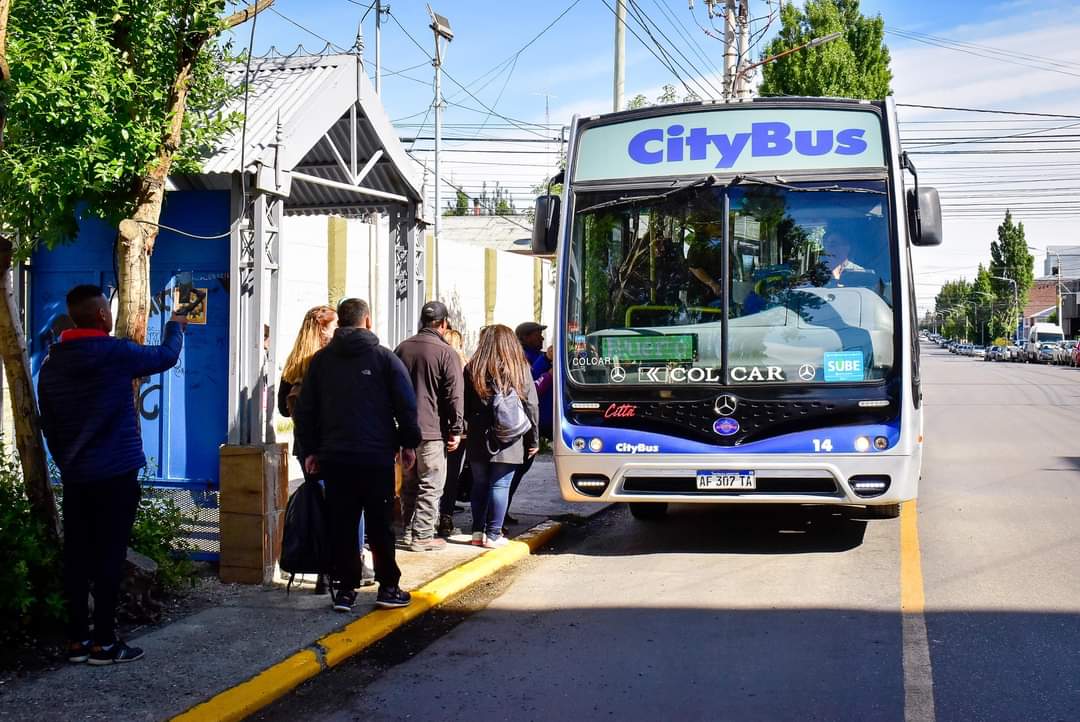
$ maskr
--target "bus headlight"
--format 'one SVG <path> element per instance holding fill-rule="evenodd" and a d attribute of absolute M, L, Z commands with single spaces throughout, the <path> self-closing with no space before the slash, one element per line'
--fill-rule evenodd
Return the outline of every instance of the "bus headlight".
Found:
<path fill-rule="evenodd" d="M 879 436 L 874 438 L 874 447 L 878 450 L 885 450 L 888 446 L 888 438 L 881 436 Z"/>
<path fill-rule="evenodd" d="M 856 451 L 861 452 L 866 452 L 870 450 L 871 446 L 871 442 L 869 438 L 864 436 L 861 436 L 856 438 L 854 445 Z"/>
<path fill-rule="evenodd" d="M 586 447 L 586 442 L 584 438 L 578 437 L 573 440 L 572 444 L 572 448 L 576 451 L 584 451 Z"/>
<path fill-rule="evenodd" d="M 599 453 L 603 448 L 603 443 L 601 439 L 597 438 L 592 438 L 589 443 L 589 447 L 592 452 Z"/>

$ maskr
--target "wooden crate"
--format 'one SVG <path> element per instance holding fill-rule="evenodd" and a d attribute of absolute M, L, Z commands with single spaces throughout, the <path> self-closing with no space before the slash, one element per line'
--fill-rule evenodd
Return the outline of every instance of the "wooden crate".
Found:
<path fill-rule="evenodd" d="M 222 446 L 220 456 L 220 533 L 221 547 L 219 575 L 223 581 L 254 584 L 271 583 L 280 551 L 285 509 L 288 496 L 288 453 L 286 444 L 245 446 Z"/>

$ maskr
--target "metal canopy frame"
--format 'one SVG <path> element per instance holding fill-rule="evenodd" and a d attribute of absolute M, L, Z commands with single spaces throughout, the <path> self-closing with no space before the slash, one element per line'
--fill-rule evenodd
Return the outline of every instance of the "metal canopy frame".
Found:
<path fill-rule="evenodd" d="M 283 330 L 278 328 L 281 304 L 279 274 L 288 244 L 282 233 L 282 218 L 287 215 L 339 215 L 357 217 L 386 213 L 390 218 L 389 286 L 389 344 L 394 345 L 416 328 L 425 291 L 423 242 L 418 242 L 417 226 L 423 226 L 423 190 L 415 164 L 410 161 L 366 76 L 358 55 L 261 58 L 252 67 L 246 148 L 239 148 L 239 135 L 204 163 L 204 175 L 173 178 L 173 188 L 227 189 L 231 192 L 230 243 L 230 313 L 228 421 L 229 444 L 262 444 L 272 439 L 274 361 Z M 243 82 L 243 73 L 233 75 L 232 82 Z M 268 342 L 264 342 L 264 328 L 271 330 Z"/>

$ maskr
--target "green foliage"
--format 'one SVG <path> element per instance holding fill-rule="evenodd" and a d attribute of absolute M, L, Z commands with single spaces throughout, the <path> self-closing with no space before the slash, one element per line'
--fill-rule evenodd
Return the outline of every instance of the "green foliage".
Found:
<path fill-rule="evenodd" d="M 57 625 L 64 619 L 65 610 L 60 581 L 60 554 L 55 545 L 47 539 L 44 526 L 33 514 L 22 483 L 20 467 L 13 457 L 3 454 L 0 458 L 0 559 L 4 559 L 0 566 L 0 639 L 6 644 L 25 634 Z"/>
<path fill-rule="evenodd" d="M 160 490 L 144 485 L 143 491 L 132 532 L 130 547 L 154 560 L 158 565 L 158 584 L 166 590 L 173 591 L 194 583 L 194 568 L 187 556 L 192 547 L 186 536 L 186 529 L 194 520 L 193 516 L 186 515 L 171 497 Z"/>
<path fill-rule="evenodd" d="M 137 180 L 153 168 L 169 124 L 170 93 L 187 41 L 220 29 L 222 12 L 236 0 L 54 0 L 14 3 L 10 17 L 8 49 L 13 81 L 0 89 L 0 104 L 6 103 L 8 112 L 7 143 L 0 155 L 0 225 L 17 232 L 24 244 L 17 250 L 25 255 L 35 241 L 52 245 L 76 237 L 78 204 L 85 203 L 85 212 L 113 223 L 129 215 L 136 199 Z M 206 153 L 220 136 L 238 123 L 237 115 L 222 116 L 215 111 L 237 91 L 226 83 L 223 66 L 233 58 L 229 43 L 209 42 L 197 57 L 192 77 L 180 152 L 172 170 L 185 173 L 198 169 L 197 157 Z"/>
<path fill-rule="evenodd" d="M 464 216 L 468 214 L 469 210 L 469 197 L 463 191 L 458 190 L 456 194 L 456 198 L 453 206 L 448 206 L 443 216 Z"/>
<path fill-rule="evenodd" d="M 997 240 L 990 243 L 990 266 L 979 265 L 975 283 L 969 283 L 963 280 L 945 282 L 935 301 L 935 310 L 942 314 L 942 333 L 950 337 L 977 340 L 996 337 L 1011 338 L 1015 336 L 1019 310 L 1026 305 L 1028 294 L 1034 282 L 1034 258 L 1028 251 L 1022 223 L 1014 223 L 1011 213 L 1007 211 L 1003 223 L 998 227 Z M 1012 284 L 994 276 L 1018 280 L 1019 309 Z"/>
<path fill-rule="evenodd" d="M 663 105 L 672 104 L 680 102 L 679 96 L 675 86 L 671 84 L 664 84 L 661 89 L 661 94 L 656 98 L 655 102 L 650 102 L 644 94 L 637 94 L 626 102 L 626 110 L 638 109 L 655 105 Z M 691 102 L 701 100 L 701 98 L 691 91 L 681 99 L 681 102 Z"/>
<path fill-rule="evenodd" d="M 801 96 L 829 96 L 876 99 L 891 95 L 890 53 L 884 42 L 884 20 L 879 16 L 868 18 L 860 13 L 859 0 L 808 0 L 802 10 L 792 4 L 785 4 L 781 15 L 782 25 L 778 35 L 765 49 L 763 57 L 775 55 L 831 33 L 842 32 L 842 37 L 814 48 L 805 48 L 763 66 L 763 79 L 759 89 L 760 96 L 796 95 Z"/>

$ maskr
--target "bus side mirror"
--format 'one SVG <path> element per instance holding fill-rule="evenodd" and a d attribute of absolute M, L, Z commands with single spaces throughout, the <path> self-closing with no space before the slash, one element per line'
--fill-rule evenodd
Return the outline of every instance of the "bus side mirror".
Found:
<path fill-rule="evenodd" d="M 558 242 L 560 215 L 560 197 L 553 195 L 542 195 L 537 198 L 535 204 L 534 225 L 531 246 L 533 254 L 540 255 L 552 255 L 556 253 Z"/>
<path fill-rule="evenodd" d="M 942 223 L 940 199 L 937 191 L 934 187 L 919 186 L 914 189 L 908 191 L 907 205 L 909 225 L 912 243 L 917 246 L 939 246 L 942 242 Z"/>

